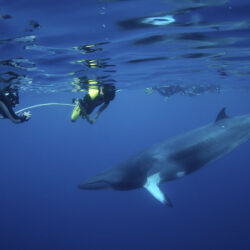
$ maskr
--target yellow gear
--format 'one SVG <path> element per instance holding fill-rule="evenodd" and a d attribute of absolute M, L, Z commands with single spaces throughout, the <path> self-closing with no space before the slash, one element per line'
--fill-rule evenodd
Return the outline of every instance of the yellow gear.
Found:
<path fill-rule="evenodd" d="M 95 85 L 99 83 L 98 82 L 94 80 L 88 80 L 89 85 L 88 89 L 88 93 L 92 101 L 93 100 L 99 95 L 99 86 Z M 92 85 L 94 86 L 91 86 Z"/>
<path fill-rule="evenodd" d="M 79 104 L 77 105 L 76 105 L 71 115 L 71 121 L 74 122 L 79 118 L 81 111 Z"/>

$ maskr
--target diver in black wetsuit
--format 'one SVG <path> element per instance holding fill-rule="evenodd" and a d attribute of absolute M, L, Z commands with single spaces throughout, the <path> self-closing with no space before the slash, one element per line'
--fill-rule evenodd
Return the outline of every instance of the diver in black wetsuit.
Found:
<path fill-rule="evenodd" d="M 115 97 L 115 93 L 116 89 L 114 85 L 110 84 L 97 85 L 89 84 L 88 88 L 88 92 L 84 97 L 83 99 L 77 99 L 72 101 L 76 104 L 76 106 L 73 111 L 71 117 L 71 121 L 74 122 L 77 120 L 80 115 L 81 115 L 83 119 L 87 119 L 87 121 L 91 124 L 93 124 L 98 118 L 102 111 L 106 109 L 112 99 L 113 100 Z M 93 119 L 90 116 L 96 107 L 102 105 L 98 110 L 95 115 Z"/>
<path fill-rule="evenodd" d="M 13 110 L 13 106 L 14 108 L 18 103 L 19 105 L 19 100 L 18 89 L 16 88 L 6 87 L 5 89 L 1 90 L 0 91 L 0 115 L 4 118 L 10 119 L 13 123 L 21 123 L 29 120 L 31 116 L 30 112 L 24 112 L 23 115 L 17 116 Z"/>

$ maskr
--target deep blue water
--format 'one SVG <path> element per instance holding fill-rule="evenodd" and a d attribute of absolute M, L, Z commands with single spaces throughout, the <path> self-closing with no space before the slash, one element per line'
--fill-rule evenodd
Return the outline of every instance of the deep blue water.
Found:
<path fill-rule="evenodd" d="M 204 1 L 202 5 L 199 1 L 37 1 L 24 0 L 8 2 L 0 0 L 0 16 L 11 15 L 0 19 L 0 58 L 1 88 L 6 85 L 3 79 L 8 79 L 8 72 L 15 72 L 19 76 L 9 83 L 20 88 L 20 104 L 16 110 L 37 104 L 53 102 L 70 103 L 73 97 L 80 97 L 85 94 L 77 91 L 72 83 L 76 77 L 86 76 L 90 79 L 106 78 L 108 83 L 114 83 L 118 91 L 115 98 L 93 126 L 82 119 L 74 123 L 70 121 L 71 107 L 51 106 L 32 109 L 32 118 L 28 123 L 13 124 L 8 120 L 0 120 L 1 135 L 0 192 L 0 250 L 68 249 L 73 250 L 110 250 L 197 249 L 212 250 L 250 249 L 249 227 L 250 196 L 249 141 L 229 154 L 193 174 L 175 181 L 162 184 L 162 188 L 173 202 L 174 208 L 165 207 L 157 201 L 145 190 L 141 189 L 125 192 L 108 190 L 98 191 L 77 190 L 77 185 L 89 177 L 126 159 L 130 156 L 160 141 L 214 121 L 220 109 L 226 107 L 229 116 L 250 113 L 250 104 L 248 91 L 250 66 L 249 59 L 249 15 L 250 7 L 247 1 Z M 202 93 L 196 96 L 175 95 L 166 100 L 155 91 L 149 95 L 144 92 L 145 88 L 163 86 L 167 84 L 177 84 L 186 86 L 204 84 L 220 84 L 221 93 Z M 172 24 L 154 25 L 142 23 L 148 17 L 162 17 L 170 14 L 175 20 Z M 103 66 L 92 69 L 75 61 L 82 60 L 98 60 Z M 92 44 L 97 51 L 84 54 L 72 47 Z M 3 61 L 21 58 L 24 67 L 5 65 Z M 36 36 L 36 40 L 20 41 L 15 38 Z M 40 24 L 34 28 L 34 21 Z"/>

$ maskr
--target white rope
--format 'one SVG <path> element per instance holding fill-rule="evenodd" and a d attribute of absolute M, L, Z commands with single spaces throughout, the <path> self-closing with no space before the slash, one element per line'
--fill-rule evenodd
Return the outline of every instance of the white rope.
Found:
<path fill-rule="evenodd" d="M 18 112 L 14 112 L 17 114 L 26 110 L 27 110 L 39 107 L 46 106 L 56 105 L 61 106 L 69 106 L 74 107 L 76 106 L 72 104 L 60 103 L 43 103 L 45 104 L 40 104 L 27 107 L 17 111 Z"/>

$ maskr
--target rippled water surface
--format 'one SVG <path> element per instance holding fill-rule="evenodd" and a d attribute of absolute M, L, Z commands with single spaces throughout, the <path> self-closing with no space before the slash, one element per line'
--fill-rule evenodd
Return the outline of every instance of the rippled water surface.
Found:
<path fill-rule="evenodd" d="M 81 84 L 88 79 L 94 79 L 101 83 L 114 83 L 118 89 L 136 89 L 169 84 L 209 84 L 217 82 L 226 87 L 248 88 L 249 84 L 250 63 L 249 40 L 250 34 L 249 29 L 250 21 L 248 1 L 228 1 L 224 0 L 198 1 L 158 1 L 84 1 L 30 1 L 26 0 L 16 1 L 6 1 L 0 0 L 0 61 L 1 87 L 11 83 L 17 85 L 23 90 L 40 92 L 81 91 Z"/>

